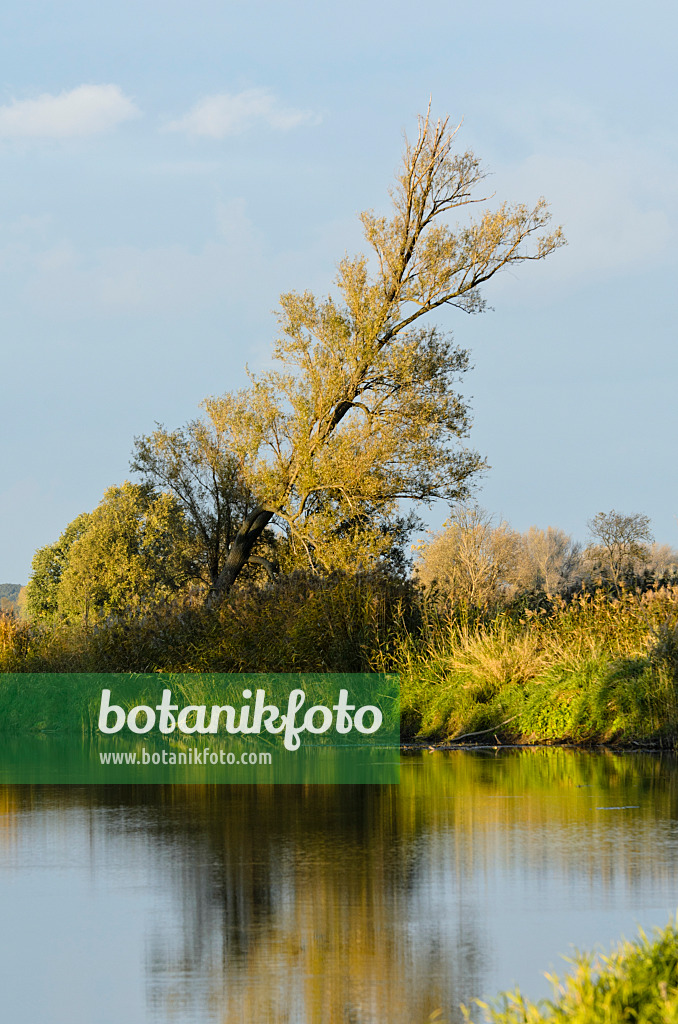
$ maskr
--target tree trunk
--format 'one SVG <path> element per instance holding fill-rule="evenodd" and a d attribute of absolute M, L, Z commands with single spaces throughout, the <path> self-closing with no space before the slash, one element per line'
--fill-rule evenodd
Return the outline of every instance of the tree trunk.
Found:
<path fill-rule="evenodd" d="M 205 606 L 209 609 L 216 608 L 226 597 L 249 558 L 254 546 L 273 517 L 274 512 L 258 507 L 245 519 L 232 543 L 224 566 L 216 580 L 212 585 L 206 599 Z"/>

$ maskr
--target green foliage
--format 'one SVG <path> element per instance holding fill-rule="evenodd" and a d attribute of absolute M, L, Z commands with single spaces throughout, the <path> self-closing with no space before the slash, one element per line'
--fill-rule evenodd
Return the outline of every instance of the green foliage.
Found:
<path fill-rule="evenodd" d="M 519 990 L 504 993 L 492 1006 L 477 1000 L 475 1004 L 484 1011 L 484 1020 L 489 1024 L 599 1024 L 628 1024 L 633 1021 L 649 1024 L 674 1024 L 678 1019 L 678 926 L 672 921 L 664 930 L 656 930 L 654 940 L 649 939 L 641 929 L 637 942 L 623 942 L 608 954 L 577 954 L 573 961 L 574 971 L 563 980 L 547 975 L 553 986 L 553 999 L 534 1004 L 524 999 Z M 471 1021 L 470 1010 L 462 1007 L 466 1021 Z"/>
<path fill-rule="evenodd" d="M 255 590 L 242 591 L 230 601 L 228 628 L 223 630 L 218 658 L 235 670 L 310 671 L 369 671 L 378 653 L 401 623 L 412 623 L 410 590 L 407 585 L 376 574 L 365 574 L 353 577 L 339 572 L 328 578 L 299 574 L 271 589 L 264 600 Z"/>
<path fill-rule="evenodd" d="M 658 674 L 678 681 L 678 609 L 672 609 L 654 629 L 648 642 L 648 654 L 653 670 Z"/>
<path fill-rule="evenodd" d="M 131 468 L 141 474 L 147 486 L 160 488 L 173 496 L 182 511 L 190 530 L 193 550 L 190 575 L 204 585 L 205 592 L 216 583 L 241 522 L 255 507 L 256 501 L 242 479 L 236 459 L 226 444 L 226 437 L 211 424 L 193 420 L 183 428 L 169 432 L 160 425 L 152 434 L 136 438 Z"/>
<path fill-rule="evenodd" d="M 32 561 L 31 577 L 27 586 L 27 609 L 29 616 L 39 618 L 54 616 L 59 610 L 59 591 L 63 572 L 68 563 L 71 546 L 87 531 L 89 523 L 89 513 L 83 513 L 70 523 L 61 535 L 58 541 L 37 550 Z"/>
<path fill-rule="evenodd" d="M 120 614 L 92 624 L 78 621 L 26 622 L 0 621 L 0 672 L 143 672 L 160 671 L 193 672 L 218 671 L 371 671 L 399 628 L 415 629 L 416 617 L 410 586 L 391 578 L 372 574 L 355 578 L 338 573 L 328 578 L 298 573 L 267 588 L 253 586 L 233 592 L 229 604 L 215 610 L 163 604 L 149 608 L 144 614 Z"/>
<path fill-rule="evenodd" d="M 70 524 L 56 543 L 39 550 L 33 558 L 33 574 L 28 586 L 28 611 L 35 618 L 48 618 L 58 615 L 71 620 L 91 621 L 170 600 L 189 584 L 191 577 L 191 537 L 183 515 L 174 498 L 166 493 L 159 494 L 147 486 L 125 482 L 122 486 L 109 488 L 95 511 L 80 516 Z"/>
<path fill-rule="evenodd" d="M 672 747 L 678 739 L 678 682 L 673 666 L 673 640 L 665 641 L 661 630 L 678 616 L 678 588 L 612 598 L 603 592 L 555 602 L 537 612 L 509 608 L 493 613 L 459 605 L 449 617 L 417 597 L 411 586 L 386 575 L 337 573 L 327 577 L 297 571 L 273 584 L 237 588 L 223 606 L 214 610 L 163 602 L 94 621 L 0 619 L 0 672 L 176 671 L 397 671 L 402 683 L 402 737 L 440 741 L 464 738 L 469 742 L 597 742 L 632 741 Z"/>

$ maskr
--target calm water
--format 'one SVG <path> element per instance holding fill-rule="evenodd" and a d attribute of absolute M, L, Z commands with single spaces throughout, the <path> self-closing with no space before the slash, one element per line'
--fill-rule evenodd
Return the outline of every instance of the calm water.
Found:
<path fill-rule="evenodd" d="M 118 1024 L 235 1022 L 305 1024 L 332 1022 L 415 1024 L 441 1006 L 450 1021 L 459 1021 L 458 1003 L 517 984 L 532 998 L 549 993 L 542 971 L 565 968 L 559 954 L 635 935 L 638 926 L 664 925 L 678 907 L 678 764 L 674 758 L 550 751 L 452 753 L 404 756 L 400 787 L 0 787 L 0 963 L 3 1018 L 13 1024 Z"/>

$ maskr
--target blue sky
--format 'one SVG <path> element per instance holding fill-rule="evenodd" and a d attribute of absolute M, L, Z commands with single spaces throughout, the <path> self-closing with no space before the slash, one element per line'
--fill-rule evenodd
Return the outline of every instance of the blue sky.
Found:
<path fill-rule="evenodd" d="M 481 156 L 497 198 L 532 203 L 545 194 L 570 243 L 543 264 L 526 265 L 489 283 L 485 294 L 493 310 L 473 318 L 453 309 L 437 318 L 473 356 L 465 387 L 475 414 L 472 441 L 492 466 L 480 484 L 478 501 L 518 529 L 555 524 L 585 541 L 587 518 L 609 509 L 650 514 L 657 540 L 678 547 L 675 453 L 678 382 L 675 237 L 678 206 L 675 45 L 678 15 L 667 3 L 427 3 L 224 3 L 177 0 L 10 2 L 0 11 L 0 283 L 3 438 L 0 484 L 0 581 L 26 582 L 34 549 L 54 540 L 74 516 L 97 505 L 106 487 L 127 478 L 132 439 L 158 422 L 175 427 L 196 415 L 201 399 L 245 384 L 244 366 L 265 367 L 276 330 L 277 295 L 290 289 L 331 291 L 337 259 L 362 247 L 357 212 L 387 208 L 387 188 L 400 157 L 402 139 L 432 96 L 434 113 L 464 121 L 459 144 Z M 439 526 L 446 509 L 436 508 L 428 521 Z"/>

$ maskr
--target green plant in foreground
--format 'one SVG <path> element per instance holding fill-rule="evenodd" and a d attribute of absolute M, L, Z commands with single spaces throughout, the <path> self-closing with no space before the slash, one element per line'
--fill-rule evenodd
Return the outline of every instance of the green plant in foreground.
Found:
<path fill-rule="evenodd" d="M 575 966 L 574 972 L 562 981 L 554 976 L 546 975 L 553 985 L 553 998 L 534 1004 L 524 999 L 519 990 L 503 993 L 493 1005 L 476 1000 L 476 1005 L 483 1010 L 487 1024 L 540 1024 L 545 1021 L 554 1024 L 653 1024 L 675 1024 L 678 1020 L 678 918 L 662 930 L 656 929 L 654 940 L 650 940 L 641 929 L 637 942 L 623 942 L 608 954 L 577 954 L 572 962 Z M 471 1010 L 461 1006 L 465 1019 L 471 1021 Z"/>

